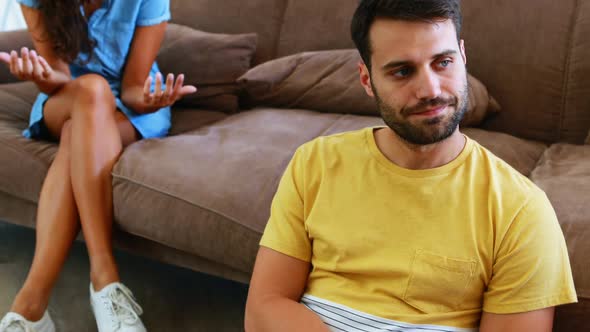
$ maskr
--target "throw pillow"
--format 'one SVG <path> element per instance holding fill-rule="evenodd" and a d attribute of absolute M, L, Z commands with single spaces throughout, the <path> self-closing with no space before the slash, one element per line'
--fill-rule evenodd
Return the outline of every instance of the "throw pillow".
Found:
<path fill-rule="evenodd" d="M 237 80 L 245 86 L 245 92 L 242 96 L 243 103 L 246 107 L 263 106 L 310 109 L 324 112 L 347 113 L 366 115 L 379 115 L 378 109 L 374 99 L 368 96 L 359 82 L 358 64 L 361 59 L 357 50 L 353 49 L 301 53 L 269 61 L 253 68 Z M 465 126 L 475 126 L 481 123 L 488 113 L 498 112 L 500 108 L 497 102 L 489 95 L 485 86 L 472 76 L 468 74 L 469 94 L 469 103 L 468 110 L 461 124 Z"/>
<path fill-rule="evenodd" d="M 198 90 L 195 94 L 189 95 L 178 101 L 177 105 L 191 107 L 198 107 L 229 112 L 238 111 L 238 96 L 239 89 L 236 80 L 250 68 L 252 58 L 256 50 L 257 38 L 256 33 L 240 34 L 222 34 L 205 32 L 193 29 L 189 27 L 170 23 L 167 28 L 157 59 L 158 64 L 163 75 L 170 73 L 178 74 L 185 73 L 185 84 L 195 85 Z"/>

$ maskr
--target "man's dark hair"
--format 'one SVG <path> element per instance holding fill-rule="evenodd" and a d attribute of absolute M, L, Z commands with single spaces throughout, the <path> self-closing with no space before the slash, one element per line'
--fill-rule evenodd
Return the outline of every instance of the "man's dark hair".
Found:
<path fill-rule="evenodd" d="M 371 66 L 370 60 L 372 51 L 369 35 L 370 28 L 376 18 L 388 18 L 397 20 L 433 22 L 442 20 L 451 19 L 455 27 L 457 35 L 459 41 L 462 21 L 460 6 L 460 0 L 361 0 L 352 20 L 351 27 L 352 38 L 364 62 L 370 70 Z"/>

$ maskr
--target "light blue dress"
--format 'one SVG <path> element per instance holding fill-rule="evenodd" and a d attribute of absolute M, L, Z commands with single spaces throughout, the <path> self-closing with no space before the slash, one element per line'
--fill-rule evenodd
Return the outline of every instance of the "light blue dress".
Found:
<path fill-rule="evenodd" d="M 123 104 L 120 99 L 123 70 L 130 48 L 136 26 L 155 25 L 170 20 L 169 0 L 103 0 L 102 6 L 91 15 L 88 24 L 89 37 L 97 42 L 91 56 L 81 53 L 76 61 L 69 65 L 73 79 L 85 74 L 94 73 L 101 75 L 107 80 L 116 98 L 116 107 L 124 113 L 143 138 L 164 137 L 169 132 L 171 121 L 171 114 L 170 107 L 163 108 L 154 113 L 144 114 L 139 114 Z M 24 137 L 35 138 L 42 138 L 43 126 L 43 107 L 48 98 L 48 94 L 40 93 L 35 102 L 30 116 L 29 127 L 23 133 Z M 38 0 L 16 0 L 24 5 L 34 8 L 38 7 Z M 154 61 L 150 73 L 152 77 L 160 70 Z M 155 84 L 152 83 L 152 92 Z"/>

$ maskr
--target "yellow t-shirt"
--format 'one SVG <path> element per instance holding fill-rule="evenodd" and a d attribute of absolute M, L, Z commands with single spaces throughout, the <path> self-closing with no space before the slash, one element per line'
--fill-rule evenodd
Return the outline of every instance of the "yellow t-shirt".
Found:
<path fill-rule="evenodd" d="M 313 264 L 305 293 L 312 300 L 325 301 L 329 306 L 346 308 L 353 312 L 403 323 L 468 328 L 478 328 L 482 311 L 501 314 L 523 312 L 577 301 L 565 241 L 552 206 L 543 191 L 500 159 L 468 137 L 465 148 L 455 160 L 441 167 L 425 170 L 408 170 L 395 165 L 382 154 L 375 143 L 373 127 L 317 139 L 299 147 L 284 174 L 272 204 L 271 215 L 260 245 Z"/>

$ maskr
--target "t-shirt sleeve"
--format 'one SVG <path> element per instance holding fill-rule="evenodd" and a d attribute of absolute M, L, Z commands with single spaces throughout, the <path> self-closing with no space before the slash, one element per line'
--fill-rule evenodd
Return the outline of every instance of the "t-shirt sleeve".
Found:
<path fill-rule="evenodd" d="M 271 206 L 271 215 L 261 240 L 260 245 L 304 261 L 310 262 L 312 252 L 310 239 L 305 225 L 303 196 L 304 198 L 304 162 L 300 148 L 296 152 L 285 171 L 279 185 Z"/>
<path fill-rule="evenodd" d="M 15 0 L 19 3 L 28 7 L 34 8 L 38 8 L 39 6 L 38 0 Z"/>
<path fill-rule="evenodd" d="M 149 26 L 159 24 L 165 21 L 169 21 L 171 17 L 170 10 L 170 0 L 142 0 L 140 6 L 136 24 L 138 26 Z"/>
<path fill-rule="evenodd" d="M 483 310 L 490 313 L 505 314 L 531 311 L 563 304 L 577 302 L 577 298 L 574 286 L 567 249 L 563 234 L 554 211 L 545 193 L 538 189 L 531 194 L 528 201 L 519 212 L 507 232 L 500 245 L 493 267 L 492 277 L 484 296 Z"/>

